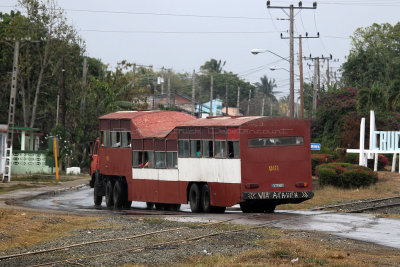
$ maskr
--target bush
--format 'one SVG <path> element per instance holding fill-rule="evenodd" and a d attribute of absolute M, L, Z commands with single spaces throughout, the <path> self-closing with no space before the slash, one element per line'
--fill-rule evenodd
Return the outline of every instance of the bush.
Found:
<path fill-rule="evenodd" d="M 320 185 L 332 185 L 337 187 L 346 188 L 369 186 L 377 181 L 377 174 L 370 169 L 366 167 L 351 164 L 347 163 L 329 163 L 327 164 L 322 164 L 316 167 L 316 175 L 318 176 Z"/>
<path fill-rule="evenodd" d="M 315 175 L 315 171 L 317 166 L 321 164 L 331 162 L 333 161 L 332 156 L 333 155 L 325 154 L 312 154 L 311 156 L 312 170 L 312 174 Z"/>
<path fill-rule="evenodd" d="M 389 165 L 388 164 L 389 159 L 385 156 L 380 154 L 378 156 L 378 171 L 384 170 L 385 166 Z M 348 153 L 346 155 L 346 160 L 345 160 L 347 163 L 358 164 L 359 160 L 359 156 L 358 154 Z M 370 169 L 373 169 L 374 167 L 374 159 L 368 159 L 367 164 Z"/>

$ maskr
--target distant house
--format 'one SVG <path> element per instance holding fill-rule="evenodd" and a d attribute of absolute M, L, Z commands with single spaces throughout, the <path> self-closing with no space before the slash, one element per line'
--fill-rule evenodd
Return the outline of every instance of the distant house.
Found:
<path fill-rule="evenodd" d="M 182 93 L 176 92 L 170 94 L 170 99 L 168 99 L 168 93 L 160 94 L 155 95 L 155 99 L 154 101 L 154 96 L 152 95 L 147 96 L 147 103 L 149 107 L 155 109 L 159 107 L 159 105 L 166 107 L 170 106 L 168 105 L 174 106 L 179 110 L 188 113 L 192 114 L 192 108 L 193 106 L 191 97 L 188 96 Z"/>

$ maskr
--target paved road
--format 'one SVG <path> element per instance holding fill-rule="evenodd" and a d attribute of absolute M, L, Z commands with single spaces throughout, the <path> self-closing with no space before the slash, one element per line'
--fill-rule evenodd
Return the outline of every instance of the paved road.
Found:
<path fill-rule="evenodd" d="M 191 213 L 188 205 L 182 205 L 181 212 L 172 212 L 167 215 L 161 215 L 170 220 L 189 222 L 207 222 L 215 220 L 223 220 L 232 219 L 231 223 L 246 224 L 250 225 L 255 224 L 267 223 L 273 227 L 296 230 L 319 231 L 327 232 L 338 236 L 370 242 L 400 249 L 400 219 L 386 219 L 367 214 L 348 214 L 314 211 L 292 211 L 278 210 L 273 214 L 243 214 L 237 207 L 229 208 L 225 214 L 195 214 Z M 159 211 L 149 211 L 145 210 L 145 204 L 141 202 L 133 202 L 131 210 L 125 211 L 111 211 L 107 209 L 103 203 L 101 208 L 95 208 L 93 204 L 93 190 L 86 186 L 53 195 L 49 195 L 36 198 L 24 202 L 23 206 L 35 208 L 62 210 L 66 210 L 78 212 L 109 213 L 121 213 L 129 215 L 160 215 Z"/>

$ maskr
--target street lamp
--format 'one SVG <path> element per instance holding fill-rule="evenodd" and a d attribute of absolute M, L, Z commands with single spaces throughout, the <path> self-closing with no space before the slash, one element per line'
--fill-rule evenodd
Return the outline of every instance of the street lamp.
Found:
<path fill-rule="evenodd" d="M 260 53 L 267 53 L 267 52 L 272 54 L 284 60 L 289 62 L 289 60 L 288 59 L 281 56 L 269 50 L 265 49 L 261 49 L 255 48 L 257 49 L 252 49 L 251 52 L 253 55 L 256 55 Z"/>

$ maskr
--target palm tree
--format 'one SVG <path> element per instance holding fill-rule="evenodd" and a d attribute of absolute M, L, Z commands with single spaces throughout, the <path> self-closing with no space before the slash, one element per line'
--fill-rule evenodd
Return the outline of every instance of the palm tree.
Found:
<path fill-rule="evenodd" d="M 204 62 L 206 63 L 200 67 L 201 70 L 210 73 L 221 73 L 222 71 L 223 66 L 225 66 L 226 62 L 227 61 L 222 62 L 221 60 L 216 61 L 218 60 L 212 58 L 208 61 Z"/>
<path fill-rule="evenodd" d="M 268 79 L 266 75 L 265 75 L 259 79 L 262 82 L 256 82 L 255 85 L 258 91 L 264 95 L 263 104 L 263 105 L 261 109 L 261 115 L 264 115 L 264 105 L 266 96 L 269 99 L 270 103 L 270 116 L 272 116 L 272 103 L 277 101 L 275 94 L 279 92 L 273 91 L 277 86 L 275 80 L 276 79 Z"/>

